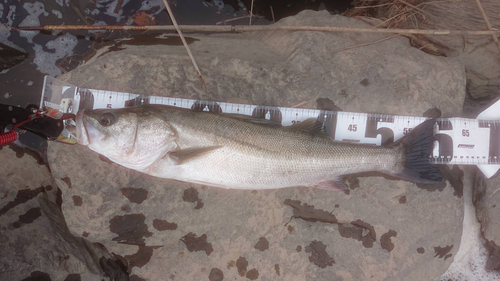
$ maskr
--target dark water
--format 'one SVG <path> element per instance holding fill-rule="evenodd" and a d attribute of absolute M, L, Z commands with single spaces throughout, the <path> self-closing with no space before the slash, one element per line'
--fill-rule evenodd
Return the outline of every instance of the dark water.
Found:
<path fill-rule="evenodd" d="M 38 104 L 40 98 L 44 75 L 58 76 L 76 67 L 97 48 L 103 44 L 110 44 L 114 40 L 134 36 L 145 32 L 126 32 L 122 31 L 102 32 L 72 31 L 71 33 L 56 31 L 52 32 L 10 31 L 3 28 L 0 32 L 0 43 L 13 47 L 13 49 L 0 47 L 1 64 L 0 75 L 0 103 L 17 106 L 25 107 L 29 104 Z M 157 25 L 170 25 L 171 21 L 163 6 L 162 0 L 148 0 L 144 1 L 122 0 L 93 1 L 89 0 L 56 0 L 54 1 L 8 1 L 0 7 L 0 22 L 7 26 L 21 26 L 86 24 L 135 25 L 133 18 L 140 10 L 152 17 Z M 251 0 L 214 0 L 210 1 L 198 0 L 168 0 L 179 24 L 190 24 L 211 25 L 230 20 L 226 24 L 248 24 Z M 278 0 L 264 1 L 254 0 L 254 7 L 252 24 L 268 24 L 306 9 L 326 9 L 332 13 L 344 12 L 351 5 L 349 0 L 314 1 L 308 0 Z M 231 20 L 240 17 L 246 17 L 238 20 Z"/>

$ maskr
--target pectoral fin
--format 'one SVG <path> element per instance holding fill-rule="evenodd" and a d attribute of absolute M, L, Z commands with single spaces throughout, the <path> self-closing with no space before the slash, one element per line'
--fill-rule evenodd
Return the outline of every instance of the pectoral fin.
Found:
<path fill-rule="evenodd" d="M 222 146 L 210 146 L 208 147 L 197 147 L 177 150 L 169 153 L 169 157 L 173 160 L 176 165 L 180 165 L 204 155 L 205 155 L 218 149 L 224 147 Z"/>
<path fill-rule="evenodd" d="M 343 182 L 341 178 L 337 178 L 339 179 L 325 181 L 318 183 L 312 187 L 323 189 L 325 190 L 336 191 L 343 191 L 347 189 L 347 187 Z"/>

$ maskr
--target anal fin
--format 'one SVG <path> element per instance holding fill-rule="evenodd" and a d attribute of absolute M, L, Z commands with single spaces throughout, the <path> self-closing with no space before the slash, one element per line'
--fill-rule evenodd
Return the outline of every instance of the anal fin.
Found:
<path fill-rule="evenodd" d="M 313 187 L 326 190 L 335 191 L 343 191 L 347 189 L 347 187 L 344 183 L 340 177 L 339 179 L 331 180 L 329 180 L 317 183 L 318 184 L 313 185 Z"/>

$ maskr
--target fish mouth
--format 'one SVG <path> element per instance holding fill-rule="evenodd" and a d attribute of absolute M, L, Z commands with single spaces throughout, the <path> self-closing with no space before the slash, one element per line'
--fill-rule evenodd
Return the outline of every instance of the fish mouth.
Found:
<path fill-rule="evenodd" d="M 76 123 L 76 135 L 78 140 L 78 144 L 85 145 L 90 145 L 92 141 L 99 140 L 101 136 L 101 134 L 98 129 L 95 128 L 86 118 L 84 114 L 84 110 L 78 112 L 75 119 Z"/>

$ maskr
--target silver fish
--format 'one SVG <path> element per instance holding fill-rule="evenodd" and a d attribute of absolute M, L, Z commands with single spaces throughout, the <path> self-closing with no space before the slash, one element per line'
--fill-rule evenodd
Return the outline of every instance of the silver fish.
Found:
<path fill-rule="evenodd" d="M 429 120 L 414 129 L 405 137 L 396 143 L 386 147 L 380 147 L 342 143 L 337 142 L 322 132 L 313 120 L 307 120 L 291 127 L 273 126 L 262 121 L 242 116 L 229 116 L 222 114 L 195 111 L 162 105 L 148 105 L 144 106 L 118 109 L 103 109 L 79 112 L 76 119 L 78 144 L 86 145 L 92 150 L 105 156 L 118 164 L 153 176 L 218 187 L 240 189 L 268 189 L 298 186 L 314 186 L 326 189 L 340 190 L 345 189 L 341 175 L 372 171 L 377 171 L 404 179 L 419 182 L 430 182 L 441 181 L 441 176 L 437 168 L 429 163 L 428 157 L 431 153 L 433 145 L 435 120 Z"/>

